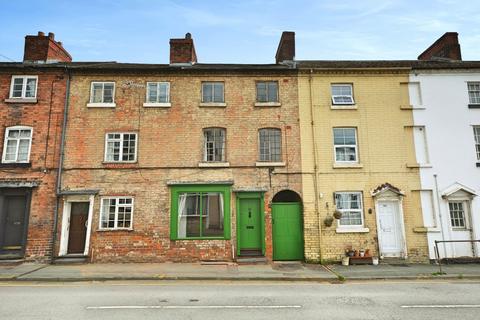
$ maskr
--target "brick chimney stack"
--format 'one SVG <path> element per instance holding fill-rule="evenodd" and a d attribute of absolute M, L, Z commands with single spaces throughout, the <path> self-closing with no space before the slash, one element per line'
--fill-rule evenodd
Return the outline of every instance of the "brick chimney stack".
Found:
<path fill-rule="evenodd" d="M 68 52 L 64 49 L 61 42 L 55 41 L 54 37 L 54 33 L 49 32 L 47 37 L 44 32 L 38 32 L 38 35 L 26 35 L 25 40 L 24 56 L 23 61 L 33 63 L 44 63 L 67 62 L 71 62 L 72 58 Z"/>
<path fill-rule="evenodd" d="M 284 31 L 282 34 L 277 50 L 275 58 L 276 58 L 276 62 L 277 64 L 288 61 L 293 61 L 295 56 L 295 33 L 290 31 Z"/>
<path fill-rule="evenodd" d="M 432 44 L 431 46 L 418 56 L 418 60 L 430 60 L 441 59 L 458 60 L 462 60 L 461 55 L 461 48 L 458 39 L 458 33 L 454 32 L 447 32 L 441 37 Z"/>
<path fill-rule="evenodd" d="M 186 33 L 185 38 L 177 39 L 170 39 L 170 64 L 193 64 L 197 62 L 197 58 L 194 45 L 193 40 L 190 33 Z"/>

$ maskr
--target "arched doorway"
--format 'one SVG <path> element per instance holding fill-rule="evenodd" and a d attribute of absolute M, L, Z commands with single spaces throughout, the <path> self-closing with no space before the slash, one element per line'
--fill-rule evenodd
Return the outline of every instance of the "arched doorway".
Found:
<path fill-rule="evenodd" d="M 272 227 L 273 249 L 273 260 L 282 260 L 286 261 L 291 260 L 304 260 L 304 254 L 303 232 L 302 211 L 302 205 L 301 198 L 296 192 L 289 190 L 283 190 L 274 195 L 272 202 Z"/>

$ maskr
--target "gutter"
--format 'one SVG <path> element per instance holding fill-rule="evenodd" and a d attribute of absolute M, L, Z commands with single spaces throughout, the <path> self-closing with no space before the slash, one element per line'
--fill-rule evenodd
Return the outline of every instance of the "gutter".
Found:
<path fill-rule="evenodd" d="M 64 155 L 66 135 L 67 119 L 69 107 L 70 84 L 71 76 L 67 66 L 65 64 L 65 71 L 67 75 L 66 89 L 64 107 L 64 111 L 61 137 L 60 156 L 58 166 L 56 186 L 56 200 L 54 212 L 53 234 L 52 237 L 52 249 L 50 262 L 54 264 L 55 258 L 55 245 L 57 237 L 57 233 L 59 212 L 61 192 L 61 179 L 64 159 Z"/>

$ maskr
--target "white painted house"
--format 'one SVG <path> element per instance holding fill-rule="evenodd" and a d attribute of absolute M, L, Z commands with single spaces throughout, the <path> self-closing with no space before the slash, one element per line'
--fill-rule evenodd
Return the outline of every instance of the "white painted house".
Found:
<path fill-rule="evenodd" d="M 423 217 L 428 239 L 430 259 L 435 259 L 434 240 L 480 240 L 480 62 L 461 61 L 460 47 L 456 33 L 446 33 L 421 55 L 412 70 L 409 83 L 410 104 L 413 111 L 414 122 L 413 131 L 416 150 L 416 162 L 420 168 L 421 188 L 419 192 L 421 197 Z M 439 243 L 439 254 L 441 258 L 480 257 L 480 245 L 466 242 Z"/>

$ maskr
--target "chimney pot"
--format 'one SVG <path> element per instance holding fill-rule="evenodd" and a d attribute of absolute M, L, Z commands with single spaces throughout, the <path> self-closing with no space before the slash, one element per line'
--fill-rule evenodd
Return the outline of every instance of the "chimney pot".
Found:
<path fill-rule="evenodd" d="M 191 39 L 191 33 L 186 33 L 185 38 L 186 39 Z"/>
<path fill-rule="evenodd" d="M 38 36 L 45 36 L 45 33 L 41 31 L 38 31 Z"/>
<path fill-rule="evenodd" d="M 48 34 L 49 39 L 54 40 L 54 33 L 50 32 Z"/>

